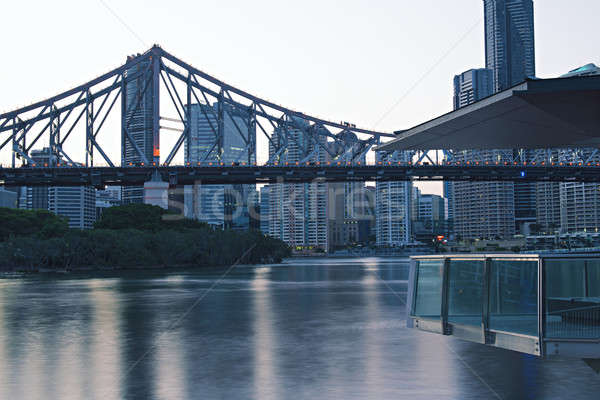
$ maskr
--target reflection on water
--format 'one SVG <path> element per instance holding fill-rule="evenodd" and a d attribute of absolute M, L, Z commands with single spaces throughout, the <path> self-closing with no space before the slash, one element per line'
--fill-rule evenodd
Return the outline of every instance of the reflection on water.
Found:
<path fill-rule="evenodd" d="M 210 269 L 183 273 L 127 272 L 105 277 L 87 276 L 9 278 L 0 280 L 0 399 L 128 399 L 245 398 L 266 399 L 363 398 L 466 399 L 561 398 L 597 399 L 600 378 L 579 360 L 540 360 L 533 357 L 406 329 L 404 319 L 408 272 L 406 260 L 367 258 L 363 259 L 297 260 L 280 265 L 237 267 L 194 307 L 190 307 L 218 280 L 223 271 Z"/>

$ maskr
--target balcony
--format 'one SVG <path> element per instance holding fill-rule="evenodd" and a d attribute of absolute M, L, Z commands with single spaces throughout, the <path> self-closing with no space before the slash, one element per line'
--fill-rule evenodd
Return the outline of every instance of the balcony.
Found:
<path fill-rule="evenodd" d="M 600 359 L 600 254 L 570 255 L 514 255 L 471 254 L 467 255 L 441 255 L 412 257 L 411 262 L 408 302 L 409 306 L 408 327 L 455 337 L 470 341 L 543 357 L 557 355 L 580 358 Z"/>

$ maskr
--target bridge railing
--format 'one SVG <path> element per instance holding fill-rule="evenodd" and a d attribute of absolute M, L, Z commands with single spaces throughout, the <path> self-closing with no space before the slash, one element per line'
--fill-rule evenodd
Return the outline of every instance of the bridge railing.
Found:
<path fill-rule="evenodd" d="M 408 325 L 422 330 L 455 337 L 474 342 L 540 356 L 562 355 L 583 358 L 600 358 L 600 255 L 559 255 L 466 254 L 462 255 L 441 255 L 413 257 L 410 270 Z"/>

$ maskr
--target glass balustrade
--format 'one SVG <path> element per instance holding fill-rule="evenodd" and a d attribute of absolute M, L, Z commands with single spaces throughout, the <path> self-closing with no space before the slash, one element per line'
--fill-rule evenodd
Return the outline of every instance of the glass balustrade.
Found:
<path fill-rule="evenodd" d="M 600 255 L 475 255 L 471 254 L 454 256 L 442 255 L 413 257 L 411 276 L 410 318 L 419 329 L 456 336 L 463 339 L 537 355 L 546 353 L 565 355 L 574 354 L 592 358 L 600 358 Z"/>

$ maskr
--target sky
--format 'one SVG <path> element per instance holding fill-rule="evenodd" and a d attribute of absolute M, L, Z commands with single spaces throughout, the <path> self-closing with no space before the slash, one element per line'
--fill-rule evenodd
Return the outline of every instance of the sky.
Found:
<path fill-rule="evenodd" d="M 408 128 L 452 110 L 452 80 L 454 75 L 471 68 L 484 67 L 483 0 L 308 0 L 298 1 L 268 0 L 168 1 L 54 0 L 50 1 L 5 1 L 0 4 L 2 49 L 0 61 L 0 114 L 68 90 L 124 63 L 127 54 L 142 53 L 156 43 L 179 58 L 216 77 L 253 94 L 305 113 L 334 121 L 349 121 L 360 127 L 389 132 Z M 600 65 L 597 18 L 600 13 L 600 0 L 535 0 L 536 76 L 543 78 L 554 77 L 591 62 Z M 441 194 L 441 183 L 419 183 L 424 192 Z"/>

